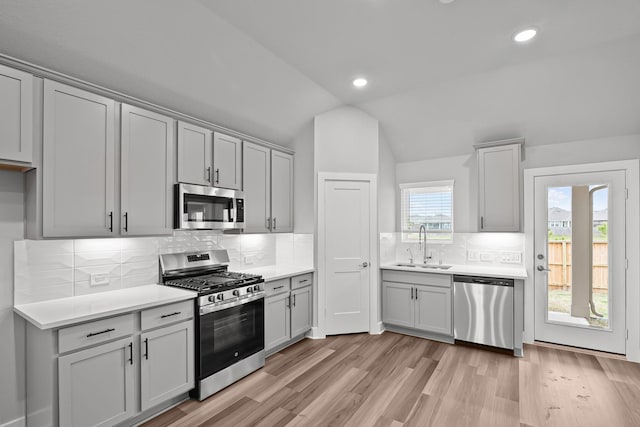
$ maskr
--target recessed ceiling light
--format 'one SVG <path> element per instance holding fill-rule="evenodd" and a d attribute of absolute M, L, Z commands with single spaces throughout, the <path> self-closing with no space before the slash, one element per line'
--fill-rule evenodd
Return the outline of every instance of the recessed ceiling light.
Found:
<path fill-rule="evenodd" d="M 521 31 L 515 34 L 513 38 L 515 42 L 523 43 L 528 41 L 532 39 L 536 36 L 537 32 L 537 28 L 528 28 L 526 29 Z"/>
<path fill-rule="evenodd" d="M 356 87 L 361 88 L 367 85 L 368 83 L 368 81 L 364 78 L 357 78 L 353 80 L 353 85 Z"/>
<path fill-rule="evenodd" d="M 453 2 L 455 0 L 439 0 L 440 3 L 445 4 L 449 4 Z"/>

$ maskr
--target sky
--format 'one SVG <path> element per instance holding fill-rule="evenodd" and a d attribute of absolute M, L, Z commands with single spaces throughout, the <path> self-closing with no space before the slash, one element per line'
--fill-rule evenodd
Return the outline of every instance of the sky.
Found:
<path fill-rule="evenodd" d="M 549 187 L 548 192 L 548 207 L 550 208 L 557 207 L 566 210 L 571 210 L 571 187 Z M 608 189 L 606 189 L 594 192 L 594 210 L 598 211 L 603 210 L 608 208 Z"/>

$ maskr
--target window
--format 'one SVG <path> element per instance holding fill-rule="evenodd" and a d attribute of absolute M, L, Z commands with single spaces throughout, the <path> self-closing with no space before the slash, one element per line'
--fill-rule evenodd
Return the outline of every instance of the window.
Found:
<path fill-rule="evenodd" d="M 453 233 L 453 180 L 446 181 L 400 184 L 401 196 L 401 224 L 403 241 L 417 241 L 420 227 L 424 225 L 427 232 L 427 241 L 442 243 L 452 242 Z"/>

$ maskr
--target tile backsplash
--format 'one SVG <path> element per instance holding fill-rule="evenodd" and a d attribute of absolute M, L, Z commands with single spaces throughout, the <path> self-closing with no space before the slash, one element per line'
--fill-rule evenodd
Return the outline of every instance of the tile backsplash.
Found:
<path fill-rule="evenodd" d="M 244 269 L 279 264 L 313 266 L 313 234 L 264 234 L 226 235 L 216 231 L 176 231 L 173 236 L 158 237 L 63 240 L 23 240 L 14 242 L 15 262 L 15 304 L 22 304 L 150 284 L 159 282 L 159 254 L 207 250 L 223 248 L 228 249 L 230 260 L 229 269 Z"/>
<path fill-rule="evenodd" d="M 466 265 L 496 265 L 518 267 L 524 265 L 523 255 L 525 239 L 523 233 L 454 233 L 452 243 L 441 244 L 427 243 L 427 255 L 433 256 L 429 263 L 436 263 Z M 409 262 L 409 248 L 413 253 L 415 262 L 422 262 L 422 253 L 418 248 L 418 242 L 402 242 L 402 233 L 380 233 L 380 261 L 382 265 L 394 262 Z"/>

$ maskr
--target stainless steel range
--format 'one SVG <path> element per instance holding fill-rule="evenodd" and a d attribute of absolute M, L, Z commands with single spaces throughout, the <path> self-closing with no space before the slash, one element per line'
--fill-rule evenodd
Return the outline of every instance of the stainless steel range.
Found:
<path fill-rule="evenodd" d="M 197 291 L 196 309 L 199 314 L 196 318 L 196 387 L 192 393 L 192 397 L 202 400 L 263 366 L 265 362 L 264 343 L 264 281 L 261 276 L 227 271 L 228 255 L 227 250 L 215 250 L 206 252 L 171 254 L 160 255 L 162 280 L 164 285 Z"/>

